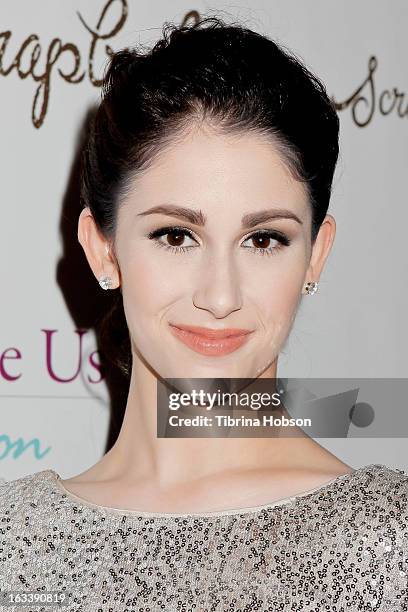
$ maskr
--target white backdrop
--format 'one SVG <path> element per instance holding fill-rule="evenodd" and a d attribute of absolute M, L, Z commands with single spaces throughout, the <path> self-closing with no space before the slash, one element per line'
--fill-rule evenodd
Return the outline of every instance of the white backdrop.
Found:
<path fill-rule="evenodd" d="M 189 11 L 236 19 L 293 50 L 325 82 L 329 94 L 338 102 L 341 125 L 341 151 L 330 209 L 337 222 L 337 236 L 316 296 L 304 299 L 290 339 L 280 360 L 278 375 L 292 377 L 408 377 L 407 349 L 408 339 L 407 237 L 408 217 L 406 191 L 408 79 L 406 73 L 408 4 L 403 0 L 352 3 L 321 0 L 276 0 L 209 4 L 205 2 L 112 0 L 2 0 L 0 5 L 1 265 L 0 374 L 0 476 L 9 479 L 51 467 L 67 478 L 93 465 L 104 454 L 109 418 L 109 396 L 98 369 L 93 331 L 84 332 L 80 351 L 77 328 L 67 304 L 67 288 L 63 292 L 65 266 L 73 268 L 64 236 L 77 234 L 67 207 L 77 195 L 72 186 L 72 163 L 87 109 L 100 98 L 98 83 L 107 59 L 107 46 L 114 50 L 141 42 L 151 45 L 160 35 L 163 21 L 181 22 Z M 405 438 L 373 440 L 354 439 L 320 441 L 352 466 L 378 462 L 408 469 Z M 68 293 L 80 300 L 87 299 L 74 273 Z"/>

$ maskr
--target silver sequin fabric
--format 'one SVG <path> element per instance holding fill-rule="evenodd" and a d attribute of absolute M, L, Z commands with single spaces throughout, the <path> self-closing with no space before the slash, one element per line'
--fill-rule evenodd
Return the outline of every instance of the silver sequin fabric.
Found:
<path fill-rule="evenodd" d="M 3 593 L 18 592 L 25 604 L 0 606 L 1 610 L 42 612 L 55 610 L 101 612 L 219 612 L 277 612 L 372 611 L 391 612 L 408 610 L 408 473 L 379 464 L 371 464 L 342 475 L 314 490 L 263 506 L 197 514 L 163 514 L 104 507 L 82 500 L 63 488 L 55 471 L 48 469 L 0 484 L 0 588 Z M 65 595 L 64 605 L 31 603 L 32 593 Z"/>

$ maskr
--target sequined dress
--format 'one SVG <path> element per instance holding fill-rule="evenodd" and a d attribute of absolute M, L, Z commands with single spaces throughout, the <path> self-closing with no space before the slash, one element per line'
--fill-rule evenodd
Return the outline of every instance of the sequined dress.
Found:
<path fill-rule="evenodd" d="M 0 588 L 4 596 L 11 591 L 30 601 L 31 593 L 65 599 L 63 606 L 40 603 L 0 607 L 5 610 L 116 612 L 219 612 L 276 612 L 371 611 L 392 612 L 408 610 L 408 473 L 379 464 L 371 464 L 342 475 L 315 489 L 296 496 L 261 506 L 196 514 L 163 514 L 103 507 L 77 497 L 64 488 L 57 473 L 48 469 L 14 480 L 0 482 Z"/>

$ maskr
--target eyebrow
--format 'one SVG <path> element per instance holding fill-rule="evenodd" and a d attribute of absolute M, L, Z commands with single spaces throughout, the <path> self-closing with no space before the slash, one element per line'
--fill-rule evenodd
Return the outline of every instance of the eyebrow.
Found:
<path fill-rule="evenodd" d="M 171 205 L 160 205 L 154 206 L 143 212 L 138 214 L 138 216 L 145 216 L 153 214 L 164 214 L 178 218 L 199 226 L 204 226 L 206 222 L 206 218 L 201 210 L 196 211 L 188 208 Z M 279 208 L 271 208 L 243 215 L 241 222 L 242 228 L 251 228 L 259 224 L 275 219 L 291 219 L 302 225 L 302 222 L 298 216 L 290 210 Z"/>

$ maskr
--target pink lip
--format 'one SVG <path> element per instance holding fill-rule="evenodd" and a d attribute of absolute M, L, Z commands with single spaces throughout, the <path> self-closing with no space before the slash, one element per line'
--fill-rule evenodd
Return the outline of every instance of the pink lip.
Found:
<path fill-rule="evenodd" d="M 171 330 L 175 336 L 191 349 L 201 354 L 214 356 L 227 354 L 236 350 L 248 340 L 252 330 L 232 328 L 224 329 L 213 329 L 202 327 L 174 324 L 169 324 Z"/>

